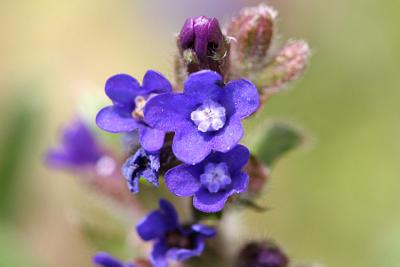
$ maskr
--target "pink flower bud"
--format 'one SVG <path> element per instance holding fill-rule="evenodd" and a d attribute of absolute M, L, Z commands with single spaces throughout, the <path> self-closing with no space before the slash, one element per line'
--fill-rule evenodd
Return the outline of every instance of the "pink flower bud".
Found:
<path fill-rule="evenodd" d="M 246 8 L 241 11 L 239 15 L 232 20 L 228 27 L 228 35 L 234 38 L 232 45 L 232 64 L 238 65 L 239 69 L 248 69 L 252 70 L 260 68 L 264 66 L 266 62 L 266 56 L 268 52 L 274 35 L 275 21 L 277 14 L 275 10 L 264 4 L 254 7 Z"/>
<path fill-rule="evenodd" d="M 270 96 L 280 91 L 288 85 L 302 76 L 308 65 L 309 58 L 311 54 L 311 51 L 308 45 L 305 41 L 297 40 L 299 41 L 289 41 L 277 54 L 265 69 L 260 72 L 254 82 L 255 82 L 258 88 L 262 93 L 261 97 L 265 100 Z"/>

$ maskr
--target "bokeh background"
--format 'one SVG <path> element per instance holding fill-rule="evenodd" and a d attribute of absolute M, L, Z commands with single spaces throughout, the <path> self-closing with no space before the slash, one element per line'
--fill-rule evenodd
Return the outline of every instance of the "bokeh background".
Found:
<path fill-rule="evenodd" d="M 279 24 L 283 41 L 290 37 L 305 38 L 313 48 L 313 57 L 307 74 L 293 89 L 273 98 L 257 120 L 261 121 L 276 118 L 290 121 L 304 129 L 308 137 L 307 146 L 284 157 L 273 170 L 273 178 L 262 201 L 273 209 L 266 213 L 243 212 L 238 215 L 238 224 L 244 230 L 239 238 L 272 237 L 281 243 L 292 258 L 299 262 L 319 262 L 331 267 L 370 267 L 374 266 L 397 267 L 400 262 L 400 74 L 400 43 L 399 18 L 400 4 L 399 0 L 343 0 L 331 1 L 305 0 L 293 1 L 278 0 L 269 2 L 280 11 Z M 55 144 L 60 126 L 82 111 L 89 118 L 95 116 L 91 109 L 92 97 L 107 103 L 103 90 L 104 81 L 112 74 L 126 72 L 140 79 L 147 69 L 157 69 L 172 79 L 172 57 L 175 52 L 173 33 L 177 31 L 186 17 L 198 15 L 216 16 L 224 23 L 242 7 L 259 1 L 223 0 L 183 0 L 179 1 L 109 0 L 34 0 L 0 0 L 0 266 L 58 266 L 90 266 L 90 257 L 95 249 L 115 246 L 83 235 L 79 222 L 85 214 L 96 214 L 98 229 L 106 229 L 105 242 L 118 238 L 118 218 L 111 214 L 110 206 L 98 201 L 69 174 L 47 169 L 43 164 L 43 155 L 47 148 Z M 249 122 L 249 136 L 253 124 Z"/>

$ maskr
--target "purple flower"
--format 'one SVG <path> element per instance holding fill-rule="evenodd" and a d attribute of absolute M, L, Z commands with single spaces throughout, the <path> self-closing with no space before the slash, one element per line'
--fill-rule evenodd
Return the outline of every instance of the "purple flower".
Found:
<path fill-rule="evenodd" d="M 154 240 L 154 245 L 150 257 L 154 267 L 164 267 L 168 266 L 167 259 L 170 259 L 178 261 L 183 261 L 195 256 L 199 256 L 203 252 L 205 245 L 205 239 L 212 237 L 217 233 L 214 229 L 204 225 L 197 224 L 181 226 L 178 221 L 178 216 L 174 208 L 171 203 L 165 200 L 160 200 L 160 209 L 152 212 L 139 222 L 136 228 L 139 235 L 143 240 L 147 241 Z"/>
<path fill-rule="evenodd" d="M 289 263 L 289 259 L 285 254 L 275 243 L 270 241 L 264 242 L 253 242 L 246 245 L 241 251 L 238 256 L 237 260 L 236 267 L 287 267 Z"/>
<path fill-rule="evenodd" d="M 145 75 L 143 79 L 143 84 L 141 87 L 137 80 L 126 74 L 119 74 L 112 77 L 106 82 L 105 91 L 107 95 L 112 101 L 113 105 L 103 108 L 98 114 L 96 120 L 97 125 L 103 130 L 114 133 L 129 132 L 139 129 L 140 141 L 142 147 L 148 151 L 157 151 L 162 147 L 165 135 L 163 131 L 149 127 L 143 120 L 143 110 L 148 100 L 154 96 L 172 91 L 172 87 L 168 80 L 159 73 L 155 71 L 149 70 Z"/>
<path fill-rule="evenodd" d="M 104 267 L 136 267 L 131 263 L 124 263 L 121 261 L 113 257 L 109 254 L 104 252 L 98 252 L 93 258 L 93 263 L 99 266 Z"/>
<path fill-rule="evenodd" d="M 179 196 L 183 197 L 194 196 L 193 201 L 194 207 L 203 212 L 217 212 L 222 210 L 229 196 L 234 194 L 243 192 L 247 189 L 249 178 L 242 170 L 245 165 L 249 160 L 250 154 L 247 148 L 241 145 L 238 145 L 227 153 L 215 152 L 210 155 L 203 161 L 195 165 L 183 164 L 169 170 L 165 176 L 165 182 L 170 191 Z"/>
<path fill-rule="evenodd" d="M 175 132 L 173 143 L 173 151 L 177 158 L 186 163 L 195 164 L 201 161 L 214 150 L 221 152 L 226 152 L 230 150 L 239 142 L 242 137 L 244 132 L 241 124 L 241 120 L 247 117 L 257 110 L 259 103 L 258 93 L 256 88 L 250 81 L 243 79 L 232 81 L 224 85 L 219 74 L 210 70 L 205 70 L 190 75 L 185 84 L 183 93 L 169 93 L 157 96 L 151 99 L 147 104 L 144 113 L 146 122 L 153 127 L 161 131 L 170 132 Z"/>
<path fill-rule="evenodd" d="M 150 183 L 157 187 L 159 186 L 158 173 L 160 168 L 160 164 L 159 155 L 154 153 L 147 152 L 141 148 L 136 151 L 134 155 L 127 159 L 122 168 L 122 172 L 127 181 L 128 187 L 131 192 L 136 193 L 139 191 L 139 182 L 141 177 L 145 178 Z"/>
<path fill-rule="evenodd" d="M 62 138 L 60 146 L 58 148 L 49 150 L 46 156 L 46 160 L 48 164 L 54 167 L 60 167 L 77 168 L 95 165 L 104 154 L 104 153 L 98 144 L 94 135 L 83 121 L 77 118 L 65 127 L 62 133 Z"/>

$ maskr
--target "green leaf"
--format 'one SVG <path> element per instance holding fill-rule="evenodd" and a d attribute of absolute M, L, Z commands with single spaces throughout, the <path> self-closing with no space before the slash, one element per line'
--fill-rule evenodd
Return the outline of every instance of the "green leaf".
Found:
<path fill-rule="evenodd" d="M 290 151 L 296 148 L 301 145 L 303 140 L 303 136 L 299 130 L 289 124 L 280 122 L 272 125 L 267 132 L 265 136 L 258 146 L 259 150 L 257 154 L 259 158 L 262 162 L 268 166 L 272 166 L 275 162 L 277 160 Z"/>
<path fill-rule="evenodd" d="M 36 112 L 32 108 L 26 101 L 20 101 L 23 103 L 15 103 L 14 108 L 8 110 L 9 117 L 3 128 L 5 133 L 1 141 L 0 147 L 2 148 L 0 151 L 0 217 L 4 219 L 13 215 L 15 209 L 18 180 L 22 178 L 18 174 L 19 168 L 24 168 L 24 162 L 30 154 L 31 147 L 34 143 L 33 141 L 36 136 L 36 132 L 34 126 L 37 122 Z"/>
<path fill-rule="evenodd" d="M 265 212 L 269 210 L 269 208 L 267 207 L 262 206 L 253 201 L 249 199 L 243 198 L 238 198 L 237 201 L 238 204 L 242 206 L 253 210 L 257 212 Z"/>

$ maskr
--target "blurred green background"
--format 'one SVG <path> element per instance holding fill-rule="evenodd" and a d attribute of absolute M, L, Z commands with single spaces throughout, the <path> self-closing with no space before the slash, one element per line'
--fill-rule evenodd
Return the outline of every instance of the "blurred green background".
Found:
<path fill-rule="evenodd" d="M 263 121 L 273 118 L 287 120 L 302 128 L 308 135 L 307 145 L 282 159 L 273 171 L 273 178 L 262 201 L 273 209 L 262 215 L 250 211 L 239 213 L 235 227 L 242 229 L 237 240 L 265 237 L 272 237 L 281 243 L 293 259 L 302 262 L 319 262 L 331 267 L 370 267 L 375 266 L 396 267 L 400 265 L 400 104 L 400 75 L 395 73 L 400 70 L 399 0 L 345 0 L 329 1 L 307 0 L 292 1 L 277 0 L 269 2 L 280 11 L 279 24 L 283 40 L 290 37 L 305 38 L 313 48 L 313 57 L 307 74 L 293 89 L 273 98 L 256 120 Z M 201 15 L 216 16 L 224 23 L 241 7 L 258 1 L 227 0 L 223 1 L 105 0 L 34 0 L 0 0 L 0 236 L 0 267 L 19 266 L 89 266 L 94 247 L 82 234 L 78 227 L 80 214 L 95 205 L 103 217 L 109 208 L 90 196 L 70 174 L 46 170 L 42 160 L 46 148 L 56 143 L 59 126 L 85 107 L 82 96 L 95 95 L 107 102 L 103 92 L 104 81 L 112 74 L 126 72 L 140 79 L 148 68 L 158 69 L 172 79 L 172 57 L 175 52 L 173 35 L 187 16 Z M 118 225 L 109 222 L 108 238 Z M 248 122 L 249 136 L 254 123 Z"/>

